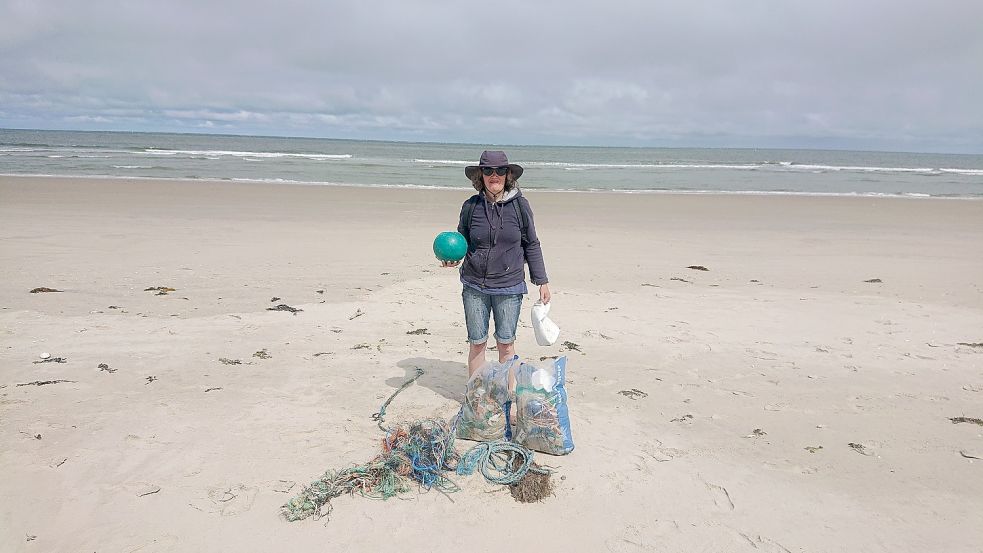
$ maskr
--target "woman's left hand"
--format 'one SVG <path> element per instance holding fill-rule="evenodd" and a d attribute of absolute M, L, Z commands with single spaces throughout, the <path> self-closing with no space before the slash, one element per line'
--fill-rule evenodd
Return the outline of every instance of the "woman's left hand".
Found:
<path fill-rule="evenodd" d="M 543 305 L 550 303 L 551 295 L 550 290 L 548 284 L 540 285 L 540 300 Z"/>

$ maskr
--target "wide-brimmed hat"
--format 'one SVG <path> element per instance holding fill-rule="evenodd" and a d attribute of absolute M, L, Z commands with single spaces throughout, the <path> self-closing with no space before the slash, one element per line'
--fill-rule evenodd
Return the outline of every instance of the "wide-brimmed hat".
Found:
<path fill-rule="evenodd" d="M 514 164 L 510 164 L 504 151 L 484 151 L 480 157 L 478 165 L 465 167 L 465 174 L 470 180 L 475 173 L 484 167 L 499 167 L 508 166 L 514 179 L 518 179 L 523 174 L 523 169 L 520 165 Z"/>

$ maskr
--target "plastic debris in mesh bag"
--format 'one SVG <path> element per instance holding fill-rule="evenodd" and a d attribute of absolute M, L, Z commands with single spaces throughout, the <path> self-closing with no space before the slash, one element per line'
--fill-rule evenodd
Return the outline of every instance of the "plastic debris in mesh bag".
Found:
<path fill-rule="evenodd" d="M 456 434 L 458 438 L 477 441 L 493 441 L 506 437 L 506 419 L 504 404 L 509 398 L 509 372 L 517 356 L 505 363 L 488 362 L 475 372 L 468 381 L 464 402 L 462 406 Z"/>
<path fill-rule="evenodd" d="M 522 363 L 516 371 L 516 400 L 517 408 L 514 441 L 530 449 L 553 455 L 563 455 L 569 453 L 574 449 L 568 412 L 565 387 L 566 357 L 560 357 L 549 364 L 538 366 Z"/>

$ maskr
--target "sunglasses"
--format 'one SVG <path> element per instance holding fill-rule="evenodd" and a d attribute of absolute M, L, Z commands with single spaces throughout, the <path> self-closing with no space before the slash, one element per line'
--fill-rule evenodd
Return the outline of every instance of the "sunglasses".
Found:
<path fill-rule="evenodd" d="M 494 173 L 500 176 L 505 176 L 508 172 L 509 169 L 506 165 L 505 167 L 485 167 L 481 168 L 481 171 L 484 176 L 490 176 Z"/>

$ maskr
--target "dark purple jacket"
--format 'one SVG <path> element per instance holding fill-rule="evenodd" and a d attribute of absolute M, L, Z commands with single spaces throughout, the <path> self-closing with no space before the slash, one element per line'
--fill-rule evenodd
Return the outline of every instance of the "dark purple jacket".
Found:
<path fill-rule="evenodd" d="M 548 280 L 539 239 L 536 233 L 532 210 L 519 189 L 515 188 L 500 202 L 490 203 L 482 193 L 472 213 L 470 225 L 459 225 L 458 231 L 468 240 L 468 251 L 460 268 L 462 279 L 486 288 L 502 288 L 517 285 L 525 279 L 524 263 L 528 263 L 531 282 L 537 285 L 547 284 Z M 521 240 L 521 223 L 512 202 L 516 202 L 526 215 L 528 243 Z M 462 206 L 462 217 L 467 203 Z"/>

